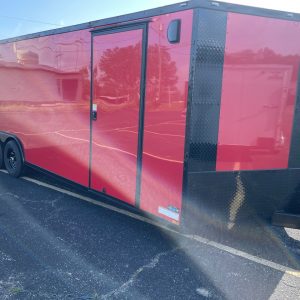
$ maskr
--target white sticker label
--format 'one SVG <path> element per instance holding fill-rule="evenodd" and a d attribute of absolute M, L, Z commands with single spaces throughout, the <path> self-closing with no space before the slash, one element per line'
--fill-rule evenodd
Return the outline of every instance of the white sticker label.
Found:
<path fill-rule="evenodd" d="M 92 108 L 93 112 L 97 112 L 97 104 L 93 104 Z"/>
<path fill-rule="evenodd" d="M 174 220 L 179 221 L 179 213 L 175 212 L 172 211 L 168 209 L 163 207 L 159 207 L 158 210 L 159 213 L 168 217 Z"/>

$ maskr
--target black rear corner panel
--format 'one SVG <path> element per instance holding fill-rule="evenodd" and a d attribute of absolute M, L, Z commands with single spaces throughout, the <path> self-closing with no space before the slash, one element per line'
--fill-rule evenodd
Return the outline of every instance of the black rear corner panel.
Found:
<path fill-rule="evenodd" d="M 270 220 L 274 212 L 280 207 L 284 207 L 289 197 L 291 197 L 289 185 L 289 170 L 275 170 L 277 171 L 248 172 L 198 172 L 189 174 L 189 195 L 187 209 L 188 221 L 192 223 L 212 222 L 219 227 L 231 224 L 238 224 L 244 222 L 251 222 L 255 219 L 259 219 Z"/>
<path fill-rule="evenodd" d="M 290 152 L 289 161 L 289 181 L 290 193 L 287 204 L 284 208 L 285 213 L 300 214 L 300 68 L 298 74 L 297 91 L 297 95 L 295 107 L 292 137 Z"/>
<path fill-rule="evenodd" d="M 193 68 L 190 88 L 189 111 L 189 120 L 187 136 L 188 136 L 187 146 L 189 150 L 188 157 L 189 157 L 188 168 L 188 172 L 199 171 L 214 171 L 216 167 L 217 143 L 218 137 L 220 106 L 222 87 L 222 81 L 224 60 L 226 33 L 227 13 L 201 9 L 194 12 L 195 23 L 193 37 L 194 48 L 192 51 L 192 64 Z"/>
<path fill-rule="evenodd" d="M 298 77 L 297 90 L 297 95 L 295 107 L 294 118 L 293 128 L 292 135 L 292 139 L 290 151 L 289 164 L 289 168 L 300 168 L 300 65 L 299 67 Z"/>
<path fill-rule="evenodd" d="M 208 202 L 214 197 L 210 190 L 211 185 L 206 187 L 207 181 L 215 183 L 220 192 L 223 187 L 216 183 L 219 176 L 215 171 L 216 167 L 217 149 L 222 82 L 225 49 L 227 20 L 227 12 L 217 11 L 205 9 L 195 9 L 194 12 L 192 44 L 189 89 L 189 94 L 187 118 L 184 173 L 183 194 L 183 213 L 182 220 L 183 224 L 188 226 L 190 222 L 197 223 L 203 220 L 201 213 Z M 231 172 L 228 177 L 235 177 Z"/>
<path fill-rule="evenodd" d="M 294 169 L 258 171 L 224 172 L 216 172 L 217 149 L 223 72 L 227 24 L 227 12 L 204 9 L 195 9 L 194 14 L 193 39 L 192 46 L 187 120 L 183 199 L 183 210 L 182 221 L 185 228 L 198 230 L 200 226 L 209 224 L 229 228 L 240 223 L 256 220 L 266 220 L 270 221 L 275 211 L 288 209 L 300 212 L 300 182 L 300 170 Z M 300 101 L 298 92 L 298 97 L 291 155 L 290 167 L 300 167 L 300 155 L 296 155 L 300 148 Z"/>

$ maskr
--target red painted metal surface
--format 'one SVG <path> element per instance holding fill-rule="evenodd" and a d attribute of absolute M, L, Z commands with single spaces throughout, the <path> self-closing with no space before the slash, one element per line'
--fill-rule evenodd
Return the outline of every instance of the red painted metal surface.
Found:
<path fill-rule="evenodd" d="M 179 221 L 181 208 L 184 150 L 186 115 L 187 91 L 187 84 L 189 77 L 189 69 L 192 25 L 193 11 L 186 11 L 153 18 L 149 25 L 149 32 L 145 113 L 143 157 L 141 195 L 141 209 L 171 221 Z M 181 41 L 177 44 L 170 44 L 167 39 L 167 29 L 170 22 L 175 19 L 181 19 L 182 24 L 181 33 Z"/>
<path fill-rule="evenodd" d="M 91 187 L 96 190 L 100 191 L 104 191 L 109 195 L 117 198 L 131 204 L 135 204 L 137 160 L 138 136 L 140 89 L 142 54 L 142 29 L 138 29 L 129 31 L 95 36 L 93 40 L 93 67 L 94 77 L 93 104 L 97 105 L 98 113 L 98 120 L 93 122 L 92 139 L 92 166 Z"/>
<path fill-rule="evenodd" d="M 83 30 L 0 45 L 1 63 L 0 77 L 3 87 L 0 91 L 1 108 L 0 129 L 16 134 L 24 144 L 26 160 L 30 163 L 88 187 L 89 177 L 89 124 L 90 72 L 89 68 L 91 45 L 91 38 L 89 30 Z M 158 212 L 160 208 L 180 211 L 181 204 L 187 88 L 189 70 L 192 17 L 192 10 L 153 18 L 150 24 L 149 35 L 147 85 L 141 203 L 141 209 L 168 219 L 172 219 Z M 91 187 L 132 204 L 135 204 L 137 145 L 138 133 L 142 30 L 133 30 L 94 38 L 94 104 L 98 104 L 98 120 L 93 122 Z M 166 37 L 168 22 L 178 18 L 182 20 L 182 32 L 180 44 L 169 44 Z"/>
<path fill-rule="evenodd" d="M 26 161 L 71 180 L 86 186 L 88 185 L 89 137 L 89 93 L 90 31 L 78 31 L 59 35 L 55 35 L 0 45 L 0 80 L 1 84 L 0 95 L 0 129 L 17 135 L 24 145 Z"/>
<path fill-rule="evenodd" d="M 288 167 L 288 162 L 296 94 L 296 86 L 300 57 L 300 46 L 299 42 L 300 30 L 300 23 L 296 22 L 238 14 L 229 14 L 228 21 L 227 35 L 220 118 L 217 160 L 217 171 L 244 170 L 276 169 Z"/>

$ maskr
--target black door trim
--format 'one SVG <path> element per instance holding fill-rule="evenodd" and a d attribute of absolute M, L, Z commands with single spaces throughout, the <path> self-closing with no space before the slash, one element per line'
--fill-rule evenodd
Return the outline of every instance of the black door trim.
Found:
<path fill-rule="evenodd" d="M 107 28 L 100 28 L 96 30 L 91 31 L 91 61 L 90 70 L 91 74 L 90 76 L 91 80 L 90 89 L 90 132 L 89 175 L 89 188 L 92 189 L 91 185 L 92 169 L 92 159 L 93 123 L 92 117 L 93 95 L 93 91 L 94 87 L 93 82 L 94 81 L 93 74 L 93 63 L 94 65 L 93 51 L 94 37 L 101 35 L 104 35 L 142 29 L 142 48 L 141 67 L 140 90 L 140 104 L 139 113 L 138 136 L 137 163 L 136 184 L 135 206 L 139 208 L 140 204 L 141 183 L 142 165 L 143 140 L 144 128 L 144 121 L 145 99 L 146 82 L 147 64 L 148 33 L 148 24 L 150 20 L 142 20 L 144 21 L 127 24 L 120 26 L 115 26 Z"/>
<path fill-rule="evenodd" d="M 139 28 L 143 29 L 145 25 L 152 21 L 152 19 L 146 19 L 137 21 L 129 22 L 128 22 L 124 24 L 116 25 L 109 25 L 97 28 L 91 30 L 92 35 L 100 35 L 109 34 L 117 32 L 127 31 L 134 30 Z"/>
<path fill-rule="evenodd" d="M 148 22 L 143 25 L 142 52 L 141 70 L 140 91 L 140 100 L 139 123 L 138 145 L 137 160 L 137 165 L 136 188 L 136 207 L 140 209 L 141 180 L 142 172 L 142 162 L 143 150 L 144 128 L 144 116 L 145 108 L 146 86 L 147 62 L 148 38 Z"/>

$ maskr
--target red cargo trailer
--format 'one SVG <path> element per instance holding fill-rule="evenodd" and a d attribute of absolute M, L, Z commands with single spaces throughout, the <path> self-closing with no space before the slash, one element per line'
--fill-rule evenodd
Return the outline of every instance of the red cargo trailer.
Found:
<path fill-rule="evenodd" d="M 285 215 L 278 212 L 300 214 L 300 96 L 299 92 L 300 32 L 300 15 L 203 0 L 193 0 L 156 9 L 0 41 L 0 165 L 4 165 L 10 174 L 17 177 L 21 174 L 24 164 L 44 170 L 80 185 L 87 189 L 121 201 L 149 214 L 177 224 L 197 225 L 198 220 L 213 220 L 229 226 L 253 216 L 269 219 L 277 213 L 276 223 L 284 222 Z M 299 217 L 289 215 L 288 222 L 299 223 Z"/>

